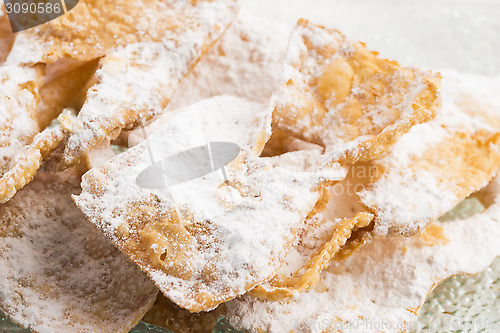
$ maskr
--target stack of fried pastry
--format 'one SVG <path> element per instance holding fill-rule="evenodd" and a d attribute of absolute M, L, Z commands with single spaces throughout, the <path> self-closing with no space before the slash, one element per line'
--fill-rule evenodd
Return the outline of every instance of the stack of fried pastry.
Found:
<path fill-rule="evenodd" d="M 69 13 L 46 24 L 12 35 L 4 11 L 1 19 L 0 182 L 0 309 L 18 324 L 35 332 L 128 332 L 141 320 L 178 332 L 210 332 L 222 316 L 235 327 L 256 332 L 402 332 L 410 327 L 431 290 L 449 275 L 478 273 L 500 254 L 500 180 L 495 178 L 500 166 L 500 78 L 404 67 L 335 30 L 300 19 L 294 28 L 256 17 L 238 8 L 234 0 L 143 0 L 137 1 L 83 0 Z M 228 160 L 229 147 L 238 148 Z"/>

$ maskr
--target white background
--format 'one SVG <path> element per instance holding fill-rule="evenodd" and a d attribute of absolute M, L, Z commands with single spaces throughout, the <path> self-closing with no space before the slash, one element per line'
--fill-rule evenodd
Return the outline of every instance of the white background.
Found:
<path fill-rule="evenodd" d="M 341 30 L 351 38 L 367 42 L 368 48 L 382 52 L 382 56 L 397 60 L 402 64 L 423 66 L 435 69 L 454 68 L 459 70 L 489 75 L 500 75 L 500 0 L 492 0 L 365 0 L 243 0 L 243 7 L 258 15 L 292 24 L 300 17 Z"/>

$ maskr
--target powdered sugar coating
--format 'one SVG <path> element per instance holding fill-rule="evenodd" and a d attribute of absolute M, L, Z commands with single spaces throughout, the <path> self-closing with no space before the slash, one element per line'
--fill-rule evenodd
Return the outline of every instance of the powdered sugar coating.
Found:
<path fill-rule="evenodd" d="M 278 85 L 279 78 L 291 28 L 287 25 L 267 20 L 263 18 L 257 17 L 242 9 L 235 20 L 216 44 L 200 61 L 186 78 L 182 80 L 172 100 L 166 108 L 173 110 L 199 101 L 203 99 L 225 94 L 244 98 L 250 101 L 263 103 L 267 101 Z"/>
<path fill-rule="evenodd" d="M 446 244 L 428 245 L 418 236 L 408 238 L 398 237 L 378 239 L 344 261 L 331 263 L 329 268 L 323 272 L 321 281 L 314 290 L 299 295 L 296 299 L 285 302 L 269 302 L 256 300 L 246 296 L 230 302 L 227 307 L 230 321 L 236 327 L 245 328 L 251 331 L 282 332 L 291 330 L 303 332 L 328 332 L 336 329 L 341 332 L 377 332 L 381 329 L 385 332 L 399 332 L 417 320 L 417 312 L 433 288 L 442 280 L 451 275 L 459 273 L 473 274 L 482 271 L 500 252 L 500 221 L 499 180 L 495 179 L 493 186 L 496 195 L 495 203 L 484 212 L 462 220 L 438 223 L 448 241 Z"/>
<path fill-rule="evenodd" d="M 443 97 L 441 110 L 436 118 L 425 124 L 416 125 L 393 146 L 386 155 L 375 163 L 382 171 L 369 187 L 359 193 L 362 202 L 376 212 L 375 232 L 380 235 L 396 233 L 413 234 L 449 210 L 471 193 L 485 186 L 496 173 L 498 168 L 494 161 L 500 150 L 497 134 L 500 121 L 500 103 L 499 78 L 490 78 L 474 75 L 463 75 L 453 71 L 445 71 L 442 85 Z M 464 161 L 460 169 L 454 169 L 450 164 L 463 156 L 471 156 L 472 161 Z M 475 145 L 469 149 L 461 147 L 467 144 Z M 459 145 L 464 151 L 458 151 L 453 145 Z"/>
<path fill-rule="evenodd" d="M 79 113 L 78 118 L 82 125 L 81 129 L 70 134 L 58 159 L 66 166 L 74 164 L 78 159 L 81 153 L 90 151 L 99 141 L 126 127 L 131 127 L 158 116 L 165 109 L 180 81 L 220 36 L 236 15 L 236 5 L 234 0 L 217 0 L 219 1 L 179 2 L 169 3 L 158 19 L 166 25 L 151 42 L 149 38 L 117 47 L 106 55 L 102 62 L 102 68 L 97 71 L 97 83 L 89 91 L 86 102 Z M 162 26 L 156 27 L 150 22 L 144 21 L 150 29 L 155 30 Z"/>
<path fill-rule="evenodd" d="M 2 268 L 0 272 L 0 308 L 15 322 L 36 332 L 128 332 L 140 319 L 156 299 L 157 289 L 142 272 L 99 233 L 96 229 L 75 206 L 70 195 L 79 191 L 79 177 L 73 169 L 61 174 L 40 173 L 32 183 L 19 192 L 17 196 L 6 204 L 1 204 L 0 243 L 0 260 Z"/>
<path fill-rule="evenodd" d="M 434 117 L 439 96 L 439 77 L 434 73 L 411 68 L 400 67 L 397 62 L 379 58 L 376 52 L 368 51 L 363 43 L 349 40 L 339 31 L 314 24 L 301 18 L 292 33 L 284 64 L 279 87 L 276 94 L 276 110 L 273 116 L 276 127 L 306 141 L 322 145 L 325 149 L 331 160 L 353 163 L 359 160 L 365 161 L 378 157 L 404 133 L 417 123 L 423 123 Z"/>
<path fill-rule="evenodd" d="M 266 105 L 256 108 L 258 104 L 231 97 L 223 96 L 200 102 L 184 109 L 149 136 L 147 142 L 143 142 L 105 164 L 103 168 L 92 170 L 84 176 L 83 191 L 75 200 L 84 213 L 110 237 L 125 252 L 141 265 L 165 294 L 177 304 L 192 311 L 208 310 L 220 303 L 243 293 L 257 284 L 271 277 L 277 268 L 297 230 L 320 196 L 317 190 L 321 183 L 340 179 L 346 174 L 339 168 L 306 173 L 275 167 L 256 157 L 270 134 L 270 107 Z M 132 223 L 127 214 L 120 214 L 121 210 L 135 202 L 141 202 L 152 196 L 156 199 L 155 214 L 164 214 L 173 209 L 172 198 L 175 205 L 186 208 L 190 217 L 186 226 L 190 236 L 186 235 L 196 250 L 187 245 L 183 246 L 182 255 L 188 255 L 187 260 L 167 262 L 161 265 L 153 265 L 143 259 L 139 260 L 122 242 L 119 229 Z M 226 141 L 236 143 L 242 148 L 241 156 L 225 167 L 229 182 L 225 182 L 218 172 L 170 188 L 170 193 L 140 188 L 135 183 L 136 176 L 151 164 L 146 145 L 148 141 L 157 161 L 181 151 L 205 144 L 211 141 Z M 257 140 L 263 130 L 268 133 L 264 140 Z M 150 246 L 155 251 L 163 246 L 153 242 Z M 140 228 L 146 229 L 155 224 L 154 220 Z M 141 213 L 140 206 L 132 209 Z M 259 123 L 259 118 L 268 120 Z M 174 269 L 185 273 L 175 273 Z"/>
<path fill-rule="evenodd" d="M 3 175 L 9 168 L 13 158 L 22 150 L 25 145 L 29 143 L 39 130 L 35 115 L 38 95 L 37 84 L 40 80 L 40 73 L 36 68 L 26 67 L 18 67 L 14 65 L 4 65 L 0 67 L 0 79 L 2 83 L 0 111 L 0 175 Z"/>

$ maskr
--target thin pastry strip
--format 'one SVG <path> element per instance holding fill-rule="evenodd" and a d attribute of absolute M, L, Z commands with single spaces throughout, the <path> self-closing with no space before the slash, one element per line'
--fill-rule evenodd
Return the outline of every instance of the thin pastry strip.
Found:
<path fill-rule="evenodd" d="M 443 74 L 442 96 L 443 100 L 440 114 L 430 122 L 416 126 L 393 146 L 387 155 L 374 162 L 375 167 L 379 170 L 368 186 L 359 193 L 362 202 L 376 214 L 374 232 L 381 236 L 394 234 L 411 235 L 420 231 L 472 193 L 485 186 L 495 175 L 500 167 L 500 113 L 499 82 L 498 78 L 489 78 L 473 75 L 460 74 L 450 71 Z"/>
<path fill-rule="evenodd" d="M 60 174 L 40 172 L 34 181 L 18 193 L 14 199 L 0 206 L 0 263 L 0 307 L 14 322 L 35 332 L 127 332 L 135 326 L 152 305 L 158 292 L 153 282 L 108 241 L 95 228 L 75 206 L 70 195 L 79 191 L 79 174 L 74 168 Z"/>
<path fill-rule="evenodd" d="M 281 86 L 276 95 L 276 104 L 274 116 L 274 126 L 306 141 L 322 145 L 331 160 L 351 163 L 373 159 L 379 156 L 403 134 L 416 124 L 428 121 L 435 116 L 439 102 L 439 74 L 401 67 L 396 62 L 378 58 L 376 52 L 368 51 L 362 43 L 348 40 L 339 31 L 318 26 L 302 19 L 292 34 L 281 80 Z"/>
<path fill-rule="evenodd" d="M 346 247 L 351 247 L 355 240 L 351 240 L 351 236 L 366 230 L 371 230 L 374 216 L 364 207 L 360 203 L 355 191 L 366 184 L 373 169 L 369 163 L 359 163 L 348 168 L 347 177 L 328 189 L 324 189 L 324 194 L 313 211 L 309 215 L 293 243 L 292 247 L 288 251 L 284 261 L 276 275 L 271 280 L 264 283 L 251 290 L 248 295 L 271 301 L 277 301 L 287 298 L 295 297 L 299 294 L 313 288 L 320 280 L 320 274 L 328 265 L 330 260 L 339 256 L 348 254 Z M 290 162 L 290 156 L 306 153 L 308 151 L 299 151 L 292 153 L 286 153 L 273 159 Z M 318 158 L 309 158 L 316 161 Z M 350 254 L 355 253 L 354 248 Z M 320 153 L 316 150 L 316 154 Z"/>
<path fill-rule="evenodd" d="M 425 230 L 426 236 L 380 238 L 365 246 L 346 260 L 332 263 L 321 275 L 321 281 L 313 290 L 300 294 L 296 299 L 279 302 L 262 301 L 248 296 L 241 297 L 226 304 L 226 314 L 234 327 L 247 329 L 252 332 L 298 331 L 303 332 L 379 332 L 382 323 L 386 333 L 396 333 L 406 329 L 417 320 L 418 311 L 434 287 L 449 276 L 457 274 L 475 274 L 487 267 L 500 252 L 500 219 L 500 182 L 496 178 L 488 189 L 494 196 L 494 202 L 485 211 L 460 220 L 438 223 Z"/>
<path fill-rule="evenodd" d="M 0 179 L 0 203 L 5 203 L 14 196 L 16 192 L 22 188 L 31 181 L 45 158 L 62 140 L 65 137 L 61 126 L 46 130 L 38 134 L 33 138 L 33 142 L 23 150 L 21 154 L 17 158 L 13 167 L 8 170 Z"/>
<path fill-rule="evenodd" d="M 43 70 L 43 66 L 24 67 L 20 67 L 9 65 L 4 65 L 0 67 L 0 81 L 2 85 L 0 92 L 0 175 L 3 175 L 9 168 L 13 158 L 19 153 L 22 148 L 32 140 L 39 130 L 36 120 L 36 109 L 39 99 L 40 99 L 38 89 L 41 85 Z"/>
<path fill-rule="evenodd" d="M 328 265 L 330 261 L 338 252 L 351 236 L 353 229 L 358 225 L 366 226 L 372 221 L 373 215 L 369 213 L 359 213 L 352 218 L 346 218 L 338 221 L 332 229 L 330 239 L 322 244 L 320 248 L 311 255 L 309 261 L 301 268 L 296 271 L 290 276 L 277 275 L 271 280 L 252 289 L 247 295 L 270 301 L 278 301 L 287 298 L 292 298 L 303 292 L 312 288 L 320 281 L 320 274 Z M 311 232 L 315 229 L 322 230 L 317 224 L 324 224 L 328 222 L 324 216 L 312 216 L 307 219 L 304 231 L 305 235 L 299 235 L 302 242 L 307 236 L 307 232 Z M 297 251 L 301 250 L 299 245 Z"/>
<path fill-rule="evenodd" d="M 343 178 L 346 174 L 342 168 L 312 172 L 299 172 L 273 166 L 264 160 L 257 158 L 269 136 L 271 110 L 267 107 L 235 98 L 223 96 L 200 102 L 182 110 L 149 136 L 147 140 L 119 155 L 100 168 L 93 168 L 82 178 L 83 193 L 74 199 L 80 209 L 125 253 L 151 276 L 162 292 L 176 304 L 193 312 L 211 310 L 219 304 L 240 295 L 274 275 L 286 251 L 305 218 L 320 197 L 323 184 Z M 146 143 L 159 155 L 153 159 L 160 162 L 163 158 L 211 141 L 224 141 L 238 144 L 242 150 L 237 158 L 226 166 L 227 182 L 218 174 L 212 174 L 172 187 L 170 194 L 138 187 L 134 179 L 151 163 Z"/>
<path fill-rule="evenodd" d="M 19 33 L 6 63 L 21 69 L 32 64 L 53 62 L 65 56 L 80 60 L 91 60 L 101 56 L 100 69 L 96 72 L 97 82 L 88 92 L 87 99 L 78 116 L 78 125 L 63 129 L 66 133 L 63 141 L 57 146 L 47 167 L 51 169 L 65 168 L 73 165 L 103 139 L 115 137 L 124 127 L 131 127 L 158 115 L 165 107 L 179 82 L 218 38 L 236 14 L 236 5 L 234 0 L 168 2 L 147 0 L 133 3 L 129 1 L 91 0 L 79 4 L 68 15 L 33 29 Z M 138 22 L 123 14 L 123 9 L 132 7 Z M 14 193 L 9 191 L 9 196 L 0 197 L 1 201 L 6 202 Z M 32 179 L 35 169 L 23 179 Z M 33 151 L 35 147 L 29 147 L 27 151 Z"/>
<path fill-rule="evenodd" d="M 28 123 L 33 128 L 29 135 L 22 136 L 17 134 L 22 141 L 17 144 L 12 140 L 8 149 L 15 149 L 15 157 L 7 160 L 8 155 L 4 154 L 4 159 L 11 165 L 0 179 L 0 202 L 4 203 L 14 196 L 17 190 L 29 183 L 45 158 L 60 144 L 64 137 L 64 131 L 62 126 L 47 129 L 40 133 L 36 134 L 35 130 L 46 127 L 61 111 L 65 107 L 76 107 L 83 102 L 85 91 L 82 87 L 90 78 L 96 65 L 95 61 L 91 61 L 76 68 L 42 85 L 39 92 L 35 90 L 40 99 L 36 106 L 35 115 L 30 115 Z M 13 120 L 19 123 L 28 121 L 25 119 Z M 69 118 L 69 115 L 62 115 L 60 119 Z M 13 114 L 22 115 L 22 109 Z M 26 126 L 27 124 L 19 124 L 18 127 Z"/>

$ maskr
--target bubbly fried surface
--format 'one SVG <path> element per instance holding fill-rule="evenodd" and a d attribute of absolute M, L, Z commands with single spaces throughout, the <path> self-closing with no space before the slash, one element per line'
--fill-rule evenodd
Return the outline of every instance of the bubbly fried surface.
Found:
<path fill-rule="evenodd" d="M 338 31 L 315 25 L 305 20 L 300 20 L 292 34 L 279 90 L 276 95 L 276 106 L 274 116 L 275 126 L 303 140 L 324 146 L 332 160 L 354 163 L 359 160 L 370 160 L 380 155 L 403 134 L 416 124 L 428 121 L 435 116 L 439 100 L 439 75 L 399 66 L 396 62 L 378 58 L 376 52 L 368 51 L 362 43 L 350 41 Z"/>
<path fill-rule="evenodd" d="M 74 168 L 62 174 L 40 173 L 32 183 L 18 193 L 17 197 L 0 207 L 0 260 L 2 268 L 0 272 L 0 308 L 15 322 L 36 332 L 128 332 L 150 308 L 157 294 L 157 289 L 144 274 L 95 229 L 74 205 L 70 195 L 79 192 L 79 175 Z"/>
<path fill-rule="evenodd" d="M 25 88 L 17 93 L 19 101 L 23 96 L 28 101 L 32 101 L 31 105 L 22 105 L 21 109 L 13 109 L 9 116 L 9 121 L 4 123 L 9 127 L 2 132 L 4 144 L 3 152 L 4 172 L 0 181 L 0 202 L 5 202 L 14 196 L 17 191 L 31 181 L 44 160 L 60 143 L 64 137 L 64 132 L 61 126 L 54 128 L 48 128 L 42 132 L 37 134 L 39 130 L 47 127 L 61 112 L 66 107 L 79 109 L 84 99 L 85 91 L 84 86 L 91 78 L 96 66 L 96 60 L 83 64 L 50 80 L 43 85 L 33 80 L 16 85 Z M 35 73 L 40 82 L 40 68 L 20 67 L 16 69 L 23 69 L 30 73 Z M 40 90 L 35 86 L 41 86 Z"/>
<path fill-rule="evenodd" d="M 443 104 L 440 114 L 428 123 L 417 126 L 393 146 L 386 156 L 373 162 L 378 171 L 368 186 L 359 193 L 362 202 L 373 210 L 376 216 L 374 232 L 379 235 L 391 235 L 395 234 L 410 235 L 417 233 L 452 208 L 469 195 L 487 185 L 500 169 L 500 127 L 498 127 L 500 105 L 497 101 L 498 87 L 498 79 L 446 72 L 443 81 Z M 476 108 L 474 112 L 469 111 L 474 97 Z"/>
<path fill-rule="evenodd" d="M 64 135 L 59 126 L 58 128 L 48 129 L 36 135 L 30 145 L 24 149 L 22 153 L 16 160 L 14 166 L 5 173 L 0 180 L 0 203 L 5 203 L 15 195 L 17 191 L 23 187 L 31 181 L 36 173 L 45 157 L 60 143 L 64 136 Z"/>
<path fill-rule="evenodd" d="M 126 0 L 85 0 L 79 2 L 77 6 L 66 14 L 45 24 L 18 33 L 11 57 L 24 64 L 45 63 L 51 63 L 61 58 L 71 58 L 79 60 L 90 60 L 104 56 L 119 47 L 140 42 L 156 42 L 168 40 L 176 40 L 179 35 L 192 32 L 200 29 L 200 25 L 207 24 L 206 20 L 211 20 L 209 10 L 225 10 L 224 6 L 232 2 L 215 1 L 213 5 L 208 0 L 194 1 L 172 1 L 143 0 L 133 2 Z M 217 30 L 224 29 L 225 25 L 220 21 L 220 26 L 212 27 Z"/>

